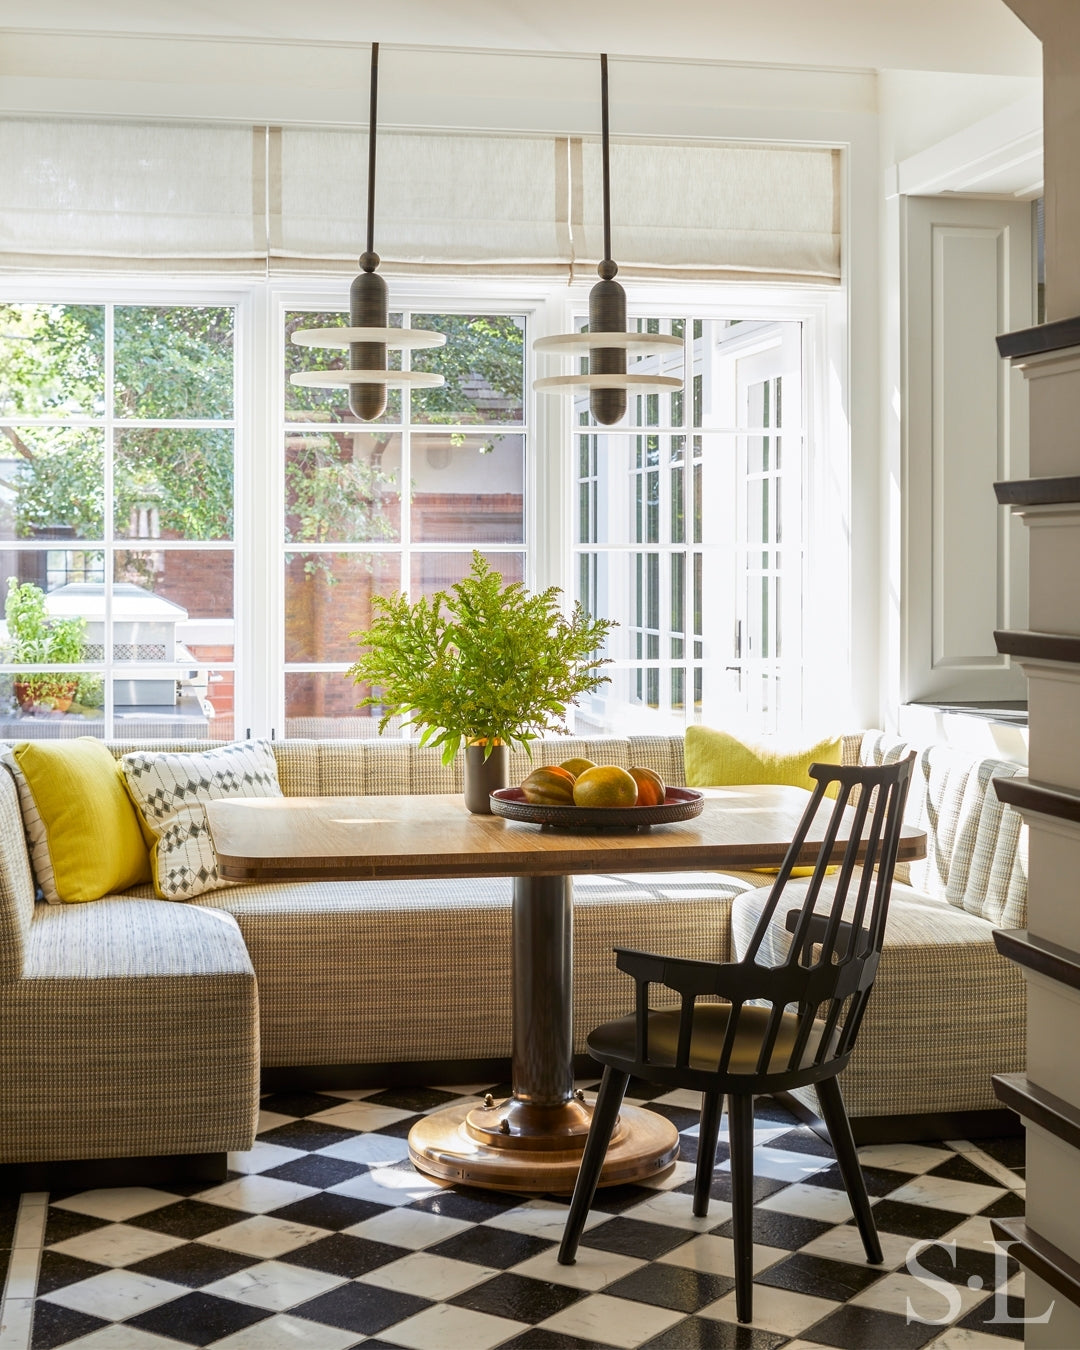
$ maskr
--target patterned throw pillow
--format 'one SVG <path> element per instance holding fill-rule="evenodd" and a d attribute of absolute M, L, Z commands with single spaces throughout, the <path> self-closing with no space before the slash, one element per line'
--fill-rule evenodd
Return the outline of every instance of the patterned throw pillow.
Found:
<path fill-rule="evenodd" d="M 164 899 L 187 900 L 205 892 L 233 884 L 220 877 L 203 803 L 230 797 L 281 797 L 275 758 L 269 740 L 238 742 L 199 753 L 135 752 L 122 756 L 121 765 L 132 797 L 156 838 L 150 856 L 156 892 Z"/>

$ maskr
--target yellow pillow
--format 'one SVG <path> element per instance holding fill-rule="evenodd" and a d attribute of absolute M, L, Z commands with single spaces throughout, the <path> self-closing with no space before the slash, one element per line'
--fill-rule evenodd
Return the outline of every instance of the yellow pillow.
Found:
<path fill-rule="evenodd" d="M 690 787 L 725 786 L 747 784 L 776 784 L 813 790 L 816 782 L 808 774 L 810 764 L 819 762 L 841 764 L 842 737 L 826 738 L 807 748 L 794 750 L 747 744 L 729 733 L 693 724 L 686 729 L 684 751 L 686 785 Z M 801 867 L 792 870 L 792 877 L 812 875 L 813 867 Z M 753 868 L 747 870 L 775 876 L 779 868 Z M 829 796 L 837 796 L 837 784 L 826 789 Z"/>
<path fill-rule="evenodd" d="M 134 806 L 128 794 L 119 764 L 99 739 L 87 737 L 69 741 L 26 741 L 13 747 L 12 755 L 34 808 L 29 814 L 23 801 L 35 873 L 46 899 L 52 903 L 90 901 L 151 879 L 149 856 Z"/>

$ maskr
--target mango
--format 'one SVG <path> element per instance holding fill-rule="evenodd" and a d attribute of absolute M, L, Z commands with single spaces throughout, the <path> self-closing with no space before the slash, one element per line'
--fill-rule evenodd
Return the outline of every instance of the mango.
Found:
<path fill-rule="evenodd" d="M 532 804 L 553 805 L 573 805 L 575 780 L 574 776 L 563 768 L 555 766 L 545 766 L 533 770 L 521 784 L 521 790 L 526 801 Z"/>

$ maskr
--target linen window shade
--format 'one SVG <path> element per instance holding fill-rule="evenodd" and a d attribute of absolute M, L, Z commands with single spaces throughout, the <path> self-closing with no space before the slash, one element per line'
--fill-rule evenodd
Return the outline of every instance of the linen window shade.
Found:
<path fill-rule="evenodd" d="M 161 270 L 199 272 L 354 272 L 362 243 L 366 185 L 366 131 L 30 118 L 0 119 L 0 160 L 5 166 L 5 186 L 0 198 L 0 270 Z M 376 246 L 387 270 L 407 273 L 585 275 L 601 256 L 599 145 L 582 139 L 539 135 L 384 131 L 379 137 Z M 637 141 L 612 144 L 613 246 L 624 275 L 836 282 L 840 277 L 840 154 L 828 147 Z"/>

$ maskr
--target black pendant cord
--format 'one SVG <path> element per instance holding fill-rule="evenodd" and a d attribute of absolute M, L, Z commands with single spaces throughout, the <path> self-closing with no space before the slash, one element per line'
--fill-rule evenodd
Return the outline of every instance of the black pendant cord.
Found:
<path fill-rule="evenodd" d="M 374 217 L 375 195 L 377 105 L 378 101 L 378 63 L 379 43 L 373 42 L 371 48 L 369 123 L 367 218 L 366 251 L 374 254 Z"/>
<path fill-rule="evenodd" d="M 601 54 L 601 101 L 602 123 L 602 179 L 604 260 L 611 260 L 610 215 L 609 125 L 608 86 L 608 59 L 606 54 Z"/>

